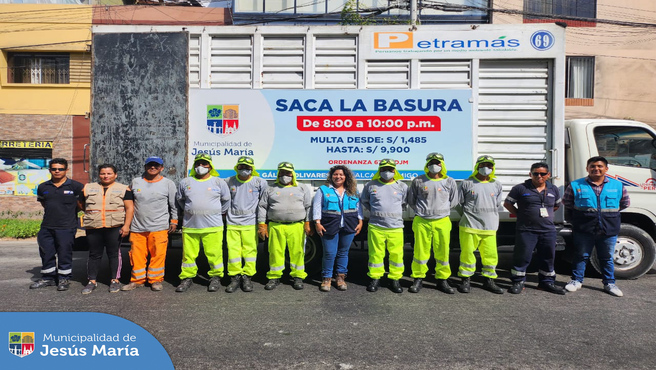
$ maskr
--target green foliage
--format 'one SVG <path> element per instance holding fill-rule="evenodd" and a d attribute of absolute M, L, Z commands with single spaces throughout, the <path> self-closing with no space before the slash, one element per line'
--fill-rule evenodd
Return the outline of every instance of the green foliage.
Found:
<path fill-rule="evenodd" d="M 357 4 L 355 0 L 349 0 L 343 7 L 340 15 L 341 17 L 341 25 L 393 25 L 410 24 L 409 20 L 398 17 L 378 17 L 377 14 L 362 15 L 357 9 Z"/>
<path fill-rule="evenodd" d="M 18 239 L 34 237 L 36 236 L 40 228 L 41 220 L 25 219 L 0 219 L 0 238 L 16 238 Z"/>

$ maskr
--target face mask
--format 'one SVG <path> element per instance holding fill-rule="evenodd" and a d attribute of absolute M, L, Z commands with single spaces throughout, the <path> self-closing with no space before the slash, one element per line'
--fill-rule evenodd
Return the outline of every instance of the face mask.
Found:
<path fill-rule="evenodd" d="M 238 175 L 241 177 L 247 177 L 251 175 L 252 171 L 253 170 L 249 170 L 243 169 L 242 170 L 238 170 Z"/>
<path fill-rule="evenodd" d="M 493 170 L 494 169 L 486 167 L 482 167 L 478 169 L 478 173 L 483 176 L 487 176 L 491 174 Z"/>
<path fill-rule="evenodd" d="M 380 173 L 380 177 L 385 181 L 388 181 L 394 178 L 394 172 L 389 171 L 385 171 Z"/>
<path fill-rule="evenodd" d="M 195 168 L 196 173 L 201 176 L 202 176 L 206 175 L 209 171 L 209 168 L 201 166 L 199 166 Z"/>
<path fill-rule="evenodd" d="M 434 165 L 429 165 L 428 168 L 429 172 L 435 174 L 440 173 L 442 169 L 442 166 L 440 165 L 432 164 Z"/>
<path fill-rule="evenodd" d="M 283 185 L 286 185 L 291 183 L 292 181 L 292 177 L 290 176 L 282 176 L 279 178 L 279 182 Z"/>

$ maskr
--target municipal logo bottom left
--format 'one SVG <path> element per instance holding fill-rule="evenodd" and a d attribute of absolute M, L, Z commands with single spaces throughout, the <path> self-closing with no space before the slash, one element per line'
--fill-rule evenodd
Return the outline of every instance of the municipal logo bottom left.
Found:
<path fill-rule="evenodd" d="M 9 332 L 9 352 L 19 357 L 24 357 L 33 353 L 34 349 L 34 332 Z"/>

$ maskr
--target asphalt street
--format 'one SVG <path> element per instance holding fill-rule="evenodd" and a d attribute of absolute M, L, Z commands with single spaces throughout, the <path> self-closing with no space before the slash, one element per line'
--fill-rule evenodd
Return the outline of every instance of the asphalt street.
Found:
<path fill-rule="evenodd" d="M 481 369 L 653 369 L 656 363 L 656 316 L 652 312 L 656 307 L 656 274 L 649 274 L 638 280 L 617 282 L 626 295 L 618 299 L 603 293 L 599 276 L 590 272 L 582 290 L 562 297 L 536 290 L 536 273 L 530 274 L 527 290 L 521 295 L 496 295 L 480 289 L 477 281 L 470 294 L 447 295 L 436 290 L 430 278 L 422 292 L 396 294 L 385 288 L 376 293 L 366 292 L 366 252 L 355 250 L 350 254 L 349 291 L 319 292 L 319 277 L 309 278 L 304 290 L 296 291 L 287 283 L 272 291 L 263 290 L 264 276 L 258 276 L 253 293 L 207 293 L 206 278 L 199 277 L 187 293 L 175 293 L 182 249 L 172 248 L 167 257 L 167 275 L 163 292 L 153 292 L 146 288 L 112 294 L 108 292 L 108 267 L 105 259 L 97 290 L 89 295 L 79 294 L 84 284 L 87 251 L 74 252 L 74 281 L 69 291 L 58 293 L 54 287 L 36 290 L 28 289 L 30 282 L 39 278 L 40 262 L 36 240 L 15 241 L 0 240 L 0 311 L 90 311 L 117 315 L 138 324 L 155 336 L 168 352 L 176 369 L 428 369 L 436 368 Z M 510 252 L 501 252 L 499 265 L 500 285 L 509 287 Z M 564 285 L 569 279 L 569 268 L 565 262 L 557 266 L 559 284 Z M 127 248 L 123 248 L 123 282 L 128 282 L 130 273 Z M 406 277 L 409 273 L 411 251 L 406 249 Z M 451 256 L 453 272 L 457 265 L 458 255 L 455 251 Z M 407 276 L 402 283 L 406 289 L 412 282 Z"/>

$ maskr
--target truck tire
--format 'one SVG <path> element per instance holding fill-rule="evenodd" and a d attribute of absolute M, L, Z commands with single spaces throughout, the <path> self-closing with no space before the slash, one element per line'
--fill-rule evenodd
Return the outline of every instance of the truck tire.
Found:
<path fill-rule="evenodd" d="M 619 279 L 636 279 L 647 273 L 653 267 L 656 257 L 656 247 L 652 238 L 647 232 L 633 225 L 622 223 L 614 254 L 615 277 Z M 595 251 L 593 251 L 590 260 L 595 270 L 601 274 L 600 264 Z"/>

